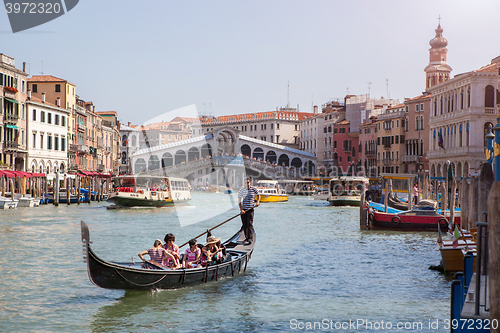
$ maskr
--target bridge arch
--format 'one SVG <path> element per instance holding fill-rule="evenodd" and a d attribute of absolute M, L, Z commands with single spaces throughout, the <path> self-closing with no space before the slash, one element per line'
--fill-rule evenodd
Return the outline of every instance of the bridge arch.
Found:
<path fill-rule="evenodd" d="M 258 147 L 254 149 L 252 157 L 256 159 L 260 159 L 263 160 L 264 158 L 264 152 L 262 148 Z"/>
<path fill-rule="evenodd" d="M 240 150 L 242 155 L 246 156 L 251 157 L 251 154 L 252 155 L 250 146 L 246 144 L 245 144 L 241 146 Z"/>
<path fill-rule="evenodd" d="M 275 152 L 271 150 L 266 153 L 266 161 L 270 163 L 276 163 L 277 161 L 277 156 Z"/>
<path fill-rule="evenodd" d="M 288 155 L 286 154 L 281 154 L 279 157 L 278 161 L 278 165 L 283 166 L 289 167 L 288 166 L 290 165 L 290 161 Z"/>
<path fill-rule="evenodd" d="M 147 166 L 145 160 L 142 158 L 140 158 L 136 160 L 134 168 L 135 172 L 135 173 L 139 173 L 145 170 Z"/>
<path fill-rule="evenodd" d="M 298 169 L 302 167 L 302 160 L 300 158 L 296 157 L 292 159 L 291 164 L 291 165 L 289 166 L 294 167 Z"/>
<path fill-rule="evenodd" d="M 203 158 L 207 156 L 211 156 L 212 154 L 212 148 L 210 144 L 207 143 L 203 145 L 201 149 L 201 157 Z"/>
<path fill-rule="evenodd" d="M 173 159 L 172 154 L 171 154 L 167 152 L 162 155 L 162 167 L 168 167 L 173 165 Z"/>
<path fill-rule="evenodd" d="M 182 162 L 186 162 L 186 154 L 184 150 L 178 149 L 175 155 L 175 165 L 181 164 Z"/>
<path fill-rule="evenodd" d="M 155 155 L 151 155 L 148 161 L 148 170 L 155 170 L 160 168 L 160 163 L 159 158 Z"/>
<path fill-rule="evenodd" d="M 196 160 L 200 158 L 200 154 L 198 148 L 196 147 L 191 147 L 188 152 L 188 161 L 192 161 Z"/>
<path fill-rule="evenodd" d="M 235 133 L 231 130 L 227 128 L 226 128 L 217 132 L 217 149 L 218 155 L 234 155 L 235 153 L 236 137 Z"/>

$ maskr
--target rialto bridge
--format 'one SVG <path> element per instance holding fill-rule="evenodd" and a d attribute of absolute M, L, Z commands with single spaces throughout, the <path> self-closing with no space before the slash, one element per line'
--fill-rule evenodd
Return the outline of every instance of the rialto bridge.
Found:
<path fill-rule="evenodd" d="M 244 177 L 249 176 L 260 179 L 291 179 L 316 174 L 317 159 L 313 154 L 281 145 L 264 141 L 241 135 L 238 130 L 230 127 L 222 127 L 198 137 L 172 143 L 139 150 L 130 156 L 130 161 L 133 173 L 144 173 L 188 178 L 193 186 L 202 186 L 207 184 L 242 186 Z"/>

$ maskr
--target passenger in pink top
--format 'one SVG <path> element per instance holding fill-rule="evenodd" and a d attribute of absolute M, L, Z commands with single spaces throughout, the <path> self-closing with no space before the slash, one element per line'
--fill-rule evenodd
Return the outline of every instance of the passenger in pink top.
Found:
<path fill-rule="evenodd" d="M 157 239 L 156 239 L 153 247 L 143 251 L 140 253 L 138 255 L 143 262 L 147 262 L 146 261 L 143 256 L 147 253 L 150 257 L 150 260 L 155 262 L 161 265 L 163 261 L 165 254 L 165 250 L 162 246 L 161 240 Z"/>
<path fill-rule="evenodd" d="M 185 268 L 196 268 L 198 265 L 201 255 L 201 251 L 197 244 L 197 243 L 196 239 L 191 239 L 189 242 L 190 249 L 186 249 L 184 256 L 183 255 L 182 266 Z"/>
<path fill-rule="evenodd" d="M 180 249 L 175 243 L 174 245 L 175 237 L 173 234 L 169 233 L 164 238 L 165 243 L 164 247 L 166 255 L 166 258 L 164 258 L 163 265 L 164 265 L 171 268 L 172 269 L 176 269 L 181 267 L 180 262 Z"/>

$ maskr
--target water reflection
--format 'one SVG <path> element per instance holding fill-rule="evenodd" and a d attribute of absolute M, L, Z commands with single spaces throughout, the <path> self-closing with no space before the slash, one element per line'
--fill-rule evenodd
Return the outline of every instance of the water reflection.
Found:
<path fill-rule="evenodd" d="M 193 324 L 197 327 L 203 327 L 203 331 L 217 330 L 234 330 L 234 324 L 247 326 L 245 317 L 251 317 L 255 310 L 255 303 L 246 298 L 256 290 L 252 282 L 256 275 L 249 271 L 242 275 L 232 278 L 226 278 L 219 281 L 196 286 L 173 290 L 139 291 L 126 291 L 124 295 L 118 299 L 115 304 L 101 307 L 93 317 L 91 327 L 93 332 L 109 332 L 110 328 L 114 331 L 138 331 L 142 329 L 151 328 L 162 330 L 171 330 L 176 332 L 194 330 Z M 224 323 L 228 318 L 232 318 L 232 324 Z M 223 328 L 228 324 L 233 328 Z M 192 320 L 196 318 L 196 325 Z"/>

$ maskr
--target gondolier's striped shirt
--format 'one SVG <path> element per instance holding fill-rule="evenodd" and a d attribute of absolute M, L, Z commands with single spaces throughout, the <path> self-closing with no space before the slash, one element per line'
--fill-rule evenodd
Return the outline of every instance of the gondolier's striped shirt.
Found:
<path fill-rule="evenodd" d="M 247 187 L 243 187 L 239 190 L 238 197 L 238 198 L 242 198 L 242 206 L 243 210 L 247 210 L 252 208 L 255 207 L 255 197 L 259 194 L 257 189 L 254 187 L 250 187 L 250 189 L 245 188 Z"/>

